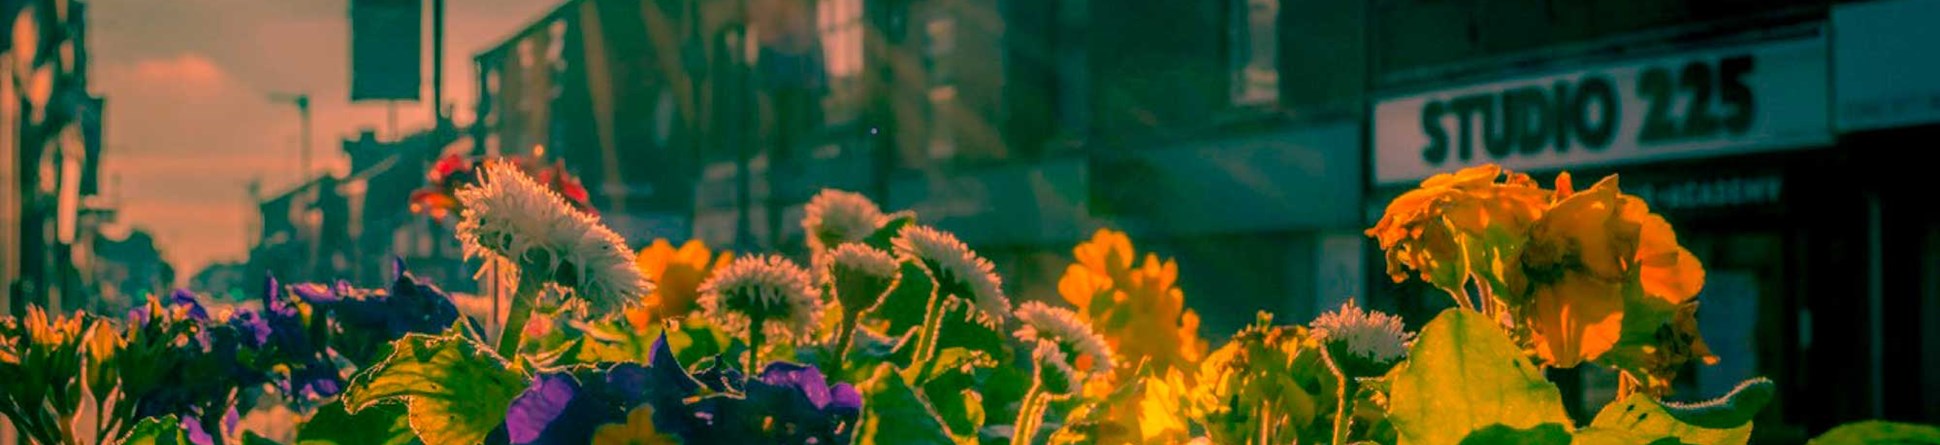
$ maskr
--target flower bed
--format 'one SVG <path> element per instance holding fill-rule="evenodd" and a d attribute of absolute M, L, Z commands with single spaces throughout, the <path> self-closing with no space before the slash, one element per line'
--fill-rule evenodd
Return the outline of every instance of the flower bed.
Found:
<path fill-rule="evenodd" d="M 35 443 L 276 443 L 237 428 L 236 418 L 268 394 L 305 415 L 294 440 L 304 444 L 965 443 L 1219 443 L 1745 443 L 1755 414 L 1775 395 L 1772 382 L 1756 378 L 1706 403 L 1666 403 L 1673 373 L 1689 362 L 1715 363 L 1694 323 L 1705 272 L 1663 219 L 1608 178 L 1578 191 L 1564 174 L 1551 189 L 1490 165 L 1437 176 L 1395 200 L 1368 235 L 1379 242 L 1394 280 L 1420 279 L 1446 292 L 1454 305 L 1414 333 L 1393 316 L 1347 304 L 1303 325 L 1278 322 L 1269 313 L 1212 349 L 1177 284 L 1177 263 L 1136 249 L 1124 234 L 1103 229 L 1073 249 L 1073 262 L 1057 284 L 1061 301 L 1012 303 L 991 264 L 962 242 L 907 212 L 887 213 L 859 194 L 828 190 L 807 205 L 808 266 L 777 256 L 716 254 L 697 241 L 676 248 L 662 239 L 635 253 L 585 208 L 558 194 L 571 178 L 532 179 L 511 164 L 491 163 L 472 171 L 452 160 L 432 174 L 441 184 L 420 203 L 455 215 L 467 256 L 483 259 L 481 276 L 514 289 L 502 334 L 494 336 L 399 263 L 392 283 L 369 290 L 345 283 L 281 285 L 270 279 L 259 295 L 261 308 L 212 312 L 188 291 L 153 299 L 124 317 L 41 312 L 0 320 L 0 415 Z M 1543 369 L 1606 366 L 1622 377 L 1618 396 L 1586 425 L 1573 423 Z M 1824 441 L 1940 440 L 1940 429 L 1869 421 L 1828 432 Z"/>

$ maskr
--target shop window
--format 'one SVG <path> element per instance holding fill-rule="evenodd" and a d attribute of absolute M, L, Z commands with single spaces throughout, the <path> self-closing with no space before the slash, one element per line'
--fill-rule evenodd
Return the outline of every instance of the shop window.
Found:
<path fill-rule="evenodd" d="M 1232 12 L 1229 47 L 1231 52 L 1230 66 L 1232 99 L 1235 104 L 1245 105 L 1268 104 L 1275 102 L 1279 93 L 1278 50 L 1278 26 L 1279 0 L 1230 0 L 1235 2 Z"/>

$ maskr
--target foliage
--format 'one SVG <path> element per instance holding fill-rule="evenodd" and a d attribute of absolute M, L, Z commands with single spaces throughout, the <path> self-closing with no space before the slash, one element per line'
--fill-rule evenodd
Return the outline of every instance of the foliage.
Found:
<path fill-rule="evenodd" d="M 491 273 L 522 277 L 501 333 L 459 314 L 445 293 L 403 270 L 385 287 L 358 290 L 345 283 L 264 286 L 261 309 L 209 313 L 190 292 L 152 299 L 122 320 L 31 311 L 22 319 L 0 318 L 0 413 L 39 443 L 272 443 L 224 421 L 266 392 L 283 396 L 308 417 L 294 439 L 299 444 L 783 443 L 952 444 L 1294 443 L 1745 443 L 1754 417 L 1775 395 L 1772 382 L 1759 378 L 1707 403 L 1665 402 L 1674 372 L 1692 362 L 1715 363 L 1695 328 L 1703 268 L 1677 241 L 1668 223 L 1610 178 L 1576 191 L 1564 174 L 1553 189 L 1489 165 L 1434 177 L 1394 201 L 1369 233 L 1385 251 L 1391 278 L 1420 278 L 1452 296 L 1453 306 L 1412 334 L 1398 318 L 1349 303 L 1306 324 L 1277 322 L 1270 313 L 1210 349 L 1180 287 L 1177 262 L 1134 250 L 1125 233 L 1102 229 L 1073 249 L 1073 260 L 1057 284 L 1062 302 L 1023 302 L 1013 311 L 990 262 L 947 232 L 920 224 L 911 212 L 886 213 L 860 194 L 826 190 L 807 205 L 808 267 L 780 256 L 713 253 L 704 243 L 657 240 L 625 260 L 575 185 L 562 171 L 508 179 L 529 188 L 501 203 L 569 215 L 597 237 L 544 224 L 500 224 L 466 245 L 506 247 L 544 242 L 543 258 L 505 257 Z M 1585 365 L 1612 367 L 1624 376 L 1621 394 L 1584 426 L 1572 422 L 1543 370 Z M 413 204 L 455 210 L 437 197 L 477 194 L 470 161 L 448 157 Z M 1830 431 L 1814 443 L 1935 439 L 1932 427 L 1866 422 Z M 96 431 L 75 431 L 84 407 L 101 414 Z M 599 264 L 562 264 L 565 258 L 600 259 Z M 609 286 L 637 275 L 651 282 Z"/>

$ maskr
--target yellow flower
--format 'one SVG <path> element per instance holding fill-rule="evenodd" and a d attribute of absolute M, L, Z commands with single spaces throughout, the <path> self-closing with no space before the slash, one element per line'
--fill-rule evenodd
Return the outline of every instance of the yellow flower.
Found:
<path fill-rule="evenodd" d="M 1380 221 L 1364 233 L 1376 239 L 1386 254 L 1387 271 L 1395 282 L 1405 281 L 1408 268 L 1416 271 L 1422 280 L 1432 284 L 1459 298 L 1465 298 L 1464 285 L 1473 277 L 1480 278 L 1500 295 L 1506 297 L 1518 294 L 1521 284 L 1513 272 L 1512 255 L 1529 226 L 1538 219 L 1552 198 L 1552 192 L 1541 189 L 1528 175 L 1508 172 L 1495 165 L 1483 165 L 1451 173 L 1439 174 L 1424 181 L 1420 187 L 1403 194 L 1390 203 Z"/>
<path fill-rule="evenodd" d="M 689 240 L 678 249 L 673 248 L 670 242 L 663 238 L 640 250 L 635 258 L 635 264 L 648 279 L 658 284 L 654 291 L 645 296 L 645 304 L 625 311 L 628 321 L 637 328 L 644 329 L 662 319 L 687 315 L 697 307 L 698 287 L 717 268 L 729 262 L 732 256 L 730 252 L 723 251 L 716 257 L 701 240 Z"/>
<path fill-rule="evenodd" d="M 1535 353 L 1554 366 L 1571 367 L 1585 360 L 1597 360 L 1637 329 L 1625 317 L 1644 317 L 1639 320 L 1668 320 L 1669 310 L 1662 310 L 1663 314 L 1626 314 L 1627 308 L 1673 308 L 1693 298 L 1702 286 L 1704 273 L 1697 259 L 1679 245 L 1669 224 L 1634 196 L 1621 194 L 1614 175 L 1579 193 L 1563 188 L 1558 194 L 1564 196 L 1532 228 L 1520 256 L 1520 267 L 1529 284 L 1529 304 L 1520 311 L 1531 331 Z M 1643 328 L 1654 336 L 1661 322 Z"/>
<path fill-rule="evenodd" d="M 625 423 L 604 425 L 595 430 L 591 443 L 595 445 L 675 445 L 680 443 L 679 439 L 658 432 L 652 421 L 654 410 L 650 405 L 643 405 L 629 412 Z"/>
<path fill-rule="evenodd" d="M 1126 362 L 1135 364 L 1147 359 L 1152 370 L 1189 369 L 1205 354 L 1208 345 L 1198 336 L 1199 318 L 1196 313 L 1185 307 L 1183 294 L 1176 286 L 1178 270 L 1176 262 L 1148 254 L 1142 263 L 1134 266 L 1135 252 L 1128 237 L 1120 232 L 1101 229 L 1087 242 L 1080 244 L 1073 249 L 1077 262 L 1069 267 L 1059 282 L 1060 295 L 1097 331 Z"/>

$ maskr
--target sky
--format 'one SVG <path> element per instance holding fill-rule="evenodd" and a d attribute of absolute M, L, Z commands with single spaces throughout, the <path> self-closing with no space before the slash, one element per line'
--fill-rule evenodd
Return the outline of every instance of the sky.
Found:
<path fill-rule="evenodd" d="M 346 170 L 340 141 L 368 128 L 386 134 L 388 110 L 382 102 L 349 103 L 348 0 L 93 0 L 89 5 L 92 89 L 106 99 L 103 166 L 105 193 L 118 200 L 121 213 L 112 233 L 138 228 L 151 232 L 182 283 L 211 262 L 244 260 L 255 215 L 246 184 L 260 178 L 265 195 L 277 193 L 299 182 L 300 120 L 294 106 L 269 100 L 273 92 L 308 92 L 312 101 L 314 161 L 318 170 Z M 468 123 L 476 89 L 471 58 L 554 9 L 563 0 L 452 0 L 446 2 L 445 94 L 447 103 L 457 104 L 456 120 Z M 427 126 L 432 118 L 428 102 L 398 104 L 398 124 L 405 132 Z M 426 66 L 422 97 L 430 98 L 430 68 Z"/>

